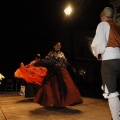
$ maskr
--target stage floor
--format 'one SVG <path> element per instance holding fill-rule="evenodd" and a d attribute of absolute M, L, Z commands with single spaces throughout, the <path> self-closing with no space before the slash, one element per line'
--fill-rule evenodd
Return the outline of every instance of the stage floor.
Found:
<path fill-rule="evenodd" d="M 34 99 L 32 98 L 25 98 L 24 96 L 20 96 L 17 92 L 13 93 L 12 92 L 10 93 L 0 93 L 0 120 L 111 120 L 111 116 L 108 105 L 107 100 L 101 99 L 97 99 L 93 98 L 83 97 L 83 101 L 84 101 L 82 104 L 73 106 L 66 106 L 66 108 L 62 109 L 55 109 L 52 107 L 47 108 L 39 105 L 39 104 L 32 101 Z"/>

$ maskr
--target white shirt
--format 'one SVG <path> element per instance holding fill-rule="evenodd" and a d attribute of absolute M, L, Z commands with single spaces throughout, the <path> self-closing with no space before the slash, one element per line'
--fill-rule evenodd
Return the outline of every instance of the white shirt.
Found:
<path fill-rule="evenodd" d="M 102 55 L 102 60 L 117 59 L 117 58 L 120 59 L 120 48 L 118 47 L 106 47 L 108 40 L 110 28 L 110 25 L 106 22 L 100 22 L 97 27 L 95 36 L 94 37 L 93 41 L 91 45 L 92 50 L 93 54 L 97 59 L 99 53 L 100 54 Z"/>

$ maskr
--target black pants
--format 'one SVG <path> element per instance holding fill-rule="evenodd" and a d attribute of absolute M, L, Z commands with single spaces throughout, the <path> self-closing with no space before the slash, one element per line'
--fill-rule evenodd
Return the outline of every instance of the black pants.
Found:
<path fill-rule="evenodd" d="M 106 85 L 108 89 L 109 93 L 113 93 L 117 91 L 118 87 L 117 83 L 117 79 L 120 72 L 120 59 L 113 59 L 109 60 L 106 60 L 102 61 L 102 65 L 101 70 L 102 78 L 103 86 L 105 86 Z"/>
<path fill-rule="evenodd" d="M 40 88 L 40 86 L 36 84 L 28 83 L 27 83 L 25 87 L 25 96 L 26 98 L 30 97 L 34 97 Z"/>

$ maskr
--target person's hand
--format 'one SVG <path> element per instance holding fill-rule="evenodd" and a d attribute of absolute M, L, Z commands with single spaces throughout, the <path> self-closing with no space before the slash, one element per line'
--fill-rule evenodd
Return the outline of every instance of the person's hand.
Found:
<path fill-rule="evenodd" d="M 74 68 L 73 67 L 73 72 L 76 73 L 76 69 Z"/>
<path fill-rule="evenodd" d="M 97 60 L 102 60 L 101 54 L 98 54 Z"/>
<path fill-rule="evenodd" d="M 97 58 L 97 60 L 101 61 L 103 59 L 101 58 Z"/>

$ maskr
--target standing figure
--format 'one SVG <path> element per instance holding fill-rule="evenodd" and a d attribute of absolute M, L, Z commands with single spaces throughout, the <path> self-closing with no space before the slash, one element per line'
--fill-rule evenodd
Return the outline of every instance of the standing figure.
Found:
<path fill-rule="evenodd" d="M 43 106 L 52 106 L 55 108 L 63 108 L 66 106 L 77 104 L 79 104 L 83 103 L 83 101 L 79 91 L 76 86 L 71 77 L 67 69 L 68 68 L 70 68 L 74 71 L 72 72 L 76 72 L 76 70 L 70 65 L 65 56 L 63 52 L 59 50 L 61 49 L 61 44 L 60 42 L 56 42 L 54 45 L 54 50 L 51 50 L 46 57 L 36 64 L 36 66 L 45 66 L 47 69 L 48 70 L 46 78 L 45 78 L 43 86 L 40 88 L 34 99 L 34 102 L 36 102 Z"/>
<path fill-rule="evenodd" d="M 46 76 L 47 72 L 47 69 L 46 68 L 41 66 L 39 67 L 35 67 L 34 65 L 35 63 L 40 61 L 40 54 L 37 54 L 35 58 L 35 60 L 34 60 L 28 64 L 24 66 L 19 68 L 15 71 L 14 76 L 21 79 L 24 79 L 25 83 L 26 81 L 25 88 L 25 95 L 26 99 L 28 97 L 34 97 L 40 88 L 40 86 L 41 86 L 45 76 Z M 22 88 L 23 90 L 23 87 Z"/>
<path fill-rule="evenodd" d="M 27 66 L 30 66 L 28 67 L 29 69 L 28 70 L 30 69 L 30 74 L 28 73 L 29 77 L 31 76 L 33 76 L 33 77 L 31 77 L 31 80 L 34 81 L 34 82 L 27 82 L 27 84 L 26 84 L 26 89 L 25 89 L 25 92 L 26 93 L 25 96 L 27 99 L 28 97 L 34 97 L 40 88 L 40 85 L 39 84 L 35 83 L 34 79 L 36 79 L 37 82 L 37 79 L 36 78 L 34 78 L 34 74 L 31 74 L 31 71 L 34 71 L 34 73 L 37 73 L 36 75 L 38 74 L 39 71 L 38 71 L 39 70 L 34 67 L 34 65 L 36 62 L 39 62 L 41 58 L 41 55 L 40 54 L 36 54 L 35 59 L 29 63 Z M 30 80 L 30 78 L 28 78 Z M 40 78 L 40 75 L 39 78 Z"/>
<path fill-rule="evenodd" d="M 95 36 L 92 43 L 91 47 L 94 55 L 97 59 L 102 61 L 101 66 L 102 85 L 102 88 L 104 92 L 103 94 L 104 98 L 108 99 L 108 102 L 112 117 L 113 120 L 120 120 L 120 107 L 119 94 L 117 90 L 117 77 L 120 71 L 120 29 L 113 20 L 113 9 L 109 7 L 105 7 L 103 11 L 102 11 L 100 15 L 101 21 L 98 25 L 97 27 Z"/>
<path fill-rule="evenodd" d="M 24 79 L 22 78 L 17 78 L 18 81 L 19 79 L 20 85 L 21 83 L 19 94 L 21 95 L 25 95 L 25 87 L 26 83 Z M 20 62 L 20 67 L 23 67 L 24 65 L 24 63 L 22 62 Z"/>

